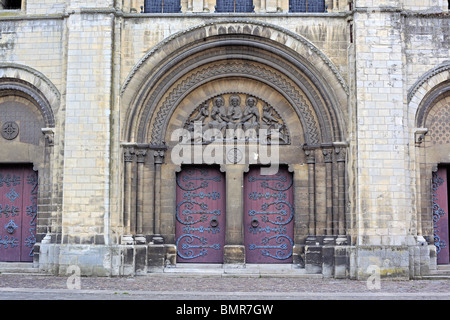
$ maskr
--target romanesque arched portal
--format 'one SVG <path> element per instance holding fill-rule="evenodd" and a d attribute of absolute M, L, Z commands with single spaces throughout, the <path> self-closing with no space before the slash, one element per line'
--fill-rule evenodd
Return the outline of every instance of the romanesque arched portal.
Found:
<path fill-rule="evenodd" d="M 123 113 L 125 120 L 122 135 L 124 151 L 124 216 L 125 242 L 142 241 L 179 245 L 180 235 L 176 232 L 177 214 L 184 210 L 184 224 L 202 219 L 210 223 L 200 227 L 191 225 L 188 233 L 182 235 L 190 241 L 183 246 L 204 250 L 191 255 L 197 256 L 223 246 L 223 263 L 244 263 L 246 251 L 257 248 L 263 253 L 267 251 L 263 242 L 270 240 L 285 242 L 283 226 L 276 230 L 276 223 L 263 229 L 270 234 L 258 244 L 244 245 L 246 232 L 264 232 L 256 228 L 249 231 L 244 225 L 245 209 L 261 213 L 260 220 L 268 220 L 268 212 L 282 212 L 277 221 L 292 221 L 292 233 L 289 239 L 288 262 L 305 265 L 304 246 L 308 241 L 321 248 L 324 244 L 344 243 L 346 239 L 345 194 L 346 115 L 348 90 L 344 81 L 331 62 L 317 49 L 305 39 L 274 26 L 255 22 L 228 21 L 199 26 L 170 38 L 146 55 L 128 77 L 122 90 Z M 201 167 L 216 165 L 225 180 L 221 195 L 226 201 L 226 220 L 220 230 L 226 233 L 222 244 L 207 244 L 205 232 L 217 232 L 213 211 L 207 208 L 213 204 L 195 198 L 187 207 L 180 207 L 182 201 L 175 198 L 177 176 L 188 178 L 207 184 L 207 176 L 201 176 Z M 290 204 L 281 198 L 270 211 L 267 207 L 244 209 L 249 197 L 242 192 L 246 174 L 255 168 L 270 169 L 273 165 L 285 167 L 282 178 L 276 169 L 271 179 L 290 179 L 293 190 Z M 189 189 L 189 194 L 184 196 L 211 197 L 215 189 L 195 194 Z M 183 174 L 194 165 L 200 172 L 196 177 Z M 182 252 L 178 250 L 177 255 L 186 258 L 189 250 Z M 271 251 L 266 257 L 285 257 Z M 284 247 L 284 242 L 266 245 Z M 277 197 L 267 189 L 267 197 Z M 203 234 L 192 234 L 194 229 Z M 271 186 L 270 181 L 262 186 Z M 188 215 L 194 211 L 198 215 Z"/>

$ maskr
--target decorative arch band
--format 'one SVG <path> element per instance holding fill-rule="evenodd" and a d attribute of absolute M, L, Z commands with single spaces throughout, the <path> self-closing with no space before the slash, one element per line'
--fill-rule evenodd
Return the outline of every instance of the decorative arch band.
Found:
<path fill-rule="evenodd" d="M 193 74 L 183 81 L 170 92 L 157 113 L 151 129 L 151 144 L 159 145 L 163 143 L 164 139 L 165 129 L 167 128 L 170 117 L 180 101 L 186 94 L 198 86 L 212 79 L 234 75 L 253 78 L 263 81 L 273 86 L 289 100 L 299 116 L 306 131 L 307 142 L 310 144 L 320 144 L 320 131 L 314 117 L 313 112 L 306 102 L 305 97 L 285 79 L 279 75 L 268 70 L 262 67 L 244 63 L 223 63 L 221 64 L 207 67 L 200 70 Z"/>
<path fill-rule="evenodd" d="M 55 127 L 55 120 L 53 112 L 51 108 L 50 104 L 46 98 L 37 88 L 30 84 L 22 80 L 7 78 L 0 81 L 0 96 L 10 95 L 12 94 L 21 96 L 33 102 L 39 110 L 48 128 Z"/>
<path fill-rule="evenodd" d="M 348 96 L 348 89 L 341 75 L 325 55 L 306 39 L 274 26 L 258 22 L 233 20 L 193 27 L 169 37 L 146 54 L 133 69 L 121 89 L 122 102 L 129 107 L 126 112 L 123 140 L 159 145 L 163 142 L 170 117 L 183 98 L 203 83 L 226 76 L 239 76 L 258 80 L 272 86 L 286 98 L 295 109 L 305 131 L 305 141 L 311 145 L 345 140 L 345 112 Z M 229 63 L 233 60 L 242 60 L 241 64 Z M 337 80 L 330 83 L 329 78 Z M 210 66 L 216 64 L 221 66 Z M 293 43 L 287 40 L 292 39 Z"/>

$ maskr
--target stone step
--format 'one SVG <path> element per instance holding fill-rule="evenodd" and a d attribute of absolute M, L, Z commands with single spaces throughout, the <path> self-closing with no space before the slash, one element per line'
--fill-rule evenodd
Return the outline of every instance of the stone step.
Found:
<path fill-rule="evenodd" d="M 0 262 L 0 273 L 4 274 L 15 273 L 39 273 L 39 269 L 33 266 L 33 263 L 29 262 Z"/>
<path fill-rule="evenodd" d="M 442 271 L 449 271 L 450 273 L 450 265 L 438 265 L 437 268 L 437 270 Z"/>
<path fill-rule="evenodd" d="M 257 277 L 272 276 L 313 277 L 322 278 L 322 274 L 306 274 L 305 269 L 301 269 L 289 264 L 284 265 L 282 264 L 262 264 L 234 265 L 210 264 L 198 264 L 180 263 L 175 266 L 165 268 L 163 273 L 169 275 L 186 275 L 193 276 L 197 275 L 204 276 L 252 276 Z"/>
<path fill-rule="evenodd" d="M 425 279 L 435 280 L 450 279 L 450 265 L 438 265 L 436 269 L 437 270 L 430 270 L 430 274 L 423 277 Z"/>

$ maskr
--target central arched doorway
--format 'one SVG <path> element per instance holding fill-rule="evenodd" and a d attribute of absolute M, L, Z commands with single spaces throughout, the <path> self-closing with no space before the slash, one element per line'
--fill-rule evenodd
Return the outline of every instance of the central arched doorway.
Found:
<path fill-rule="evenodd" d="M 262 263 L 285 262 L 304 266 L 307 259 L 305 249 L 308 239 L 320 246 L 335 243 L 338 237 L 346 238 L 346 186 L 345 182 L 346 142 L 345 119 L 348 91 L 342 78 L 325 55 L 301 37 L 275 27 L 257 22 L 226 22 L 198 26 L 164 41 L 160 46 L 168 50 L 155 50 L 146 55 L 125 82 L 122 92 L 124 126 L 123 137 L 124 159 L 124 223 L 126 235 L 142 235 L 156 245 L 174 246 L 178 262 L 196 261 L 189 258 L 219 255 L 210 262 L 217 263 Z M 251 189 L 251 183 L 246 183 L 254 168 L 278 167 L 272 174 L 281 174 L 290 184 L 283 201 L 287 204 L 275 203 L 275 210 L 268 210 L 269 203 L 252 202 L 249 195 L 263 190 Z M 245 214 L 249 211 L 286 211 L 288 232 L 274 238 L 275 244 L 271 243 L 272 235 L 253 243 L 247 235 L 252 222 Z M 187 206 L 183 202 L 190 191 L 178 183 L 188 172 L 192 172 L 191 187 L 207 188 L 202 171 L 208 172 L 213 168 L 223 183 L 214 190 L 202 189 L 203 201 Z M 204 195 L 221 192 L 221 210 L 225 210 L 224 221 L 212 220 L 208 213 L 213 205 Z M 287 247 L 285 255 L 267 250 L 266 258 L 270 256 L 287 259 L 260 260 L 251 258 L 253 250 L 260 256 L 263 245 Z M 218 230 L 212 224 L 219 226 L 224 238 L 210 243 L 208 237 Z M 261 230 L 275 229 L 275 225 L 263 225 L 262 213 L 258 222 Z M 194 210 L 198 216 L 186 215 L 180 219 L 180 210 L 190 214 Z M 189 222 L 200 220 L 205 223 L 188 227 Z M 204 234 L 194 234 L 194 229 Z M 161 52 L 167 52 L 167 56 L 161 56 Z"/>

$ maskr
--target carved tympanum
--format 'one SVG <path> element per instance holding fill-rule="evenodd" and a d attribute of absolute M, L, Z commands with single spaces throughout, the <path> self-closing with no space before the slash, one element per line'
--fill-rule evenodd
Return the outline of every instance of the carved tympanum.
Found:
<path fill-rule="evenodd" d="M 247 141 L 270 143 L 290 144 L 288 129 L 284 121 L 274 107 L 258 98 L 249 95 L 231 94 L 224 94 L 209 99 L 200 105 L 193 111 L 185 122 L 184 127 L 190 134 L 190 140 L 193 141 L 200 139 L 205 142 L 214 140 L 219 141 L 223 139 L 231 139 Z"/>

